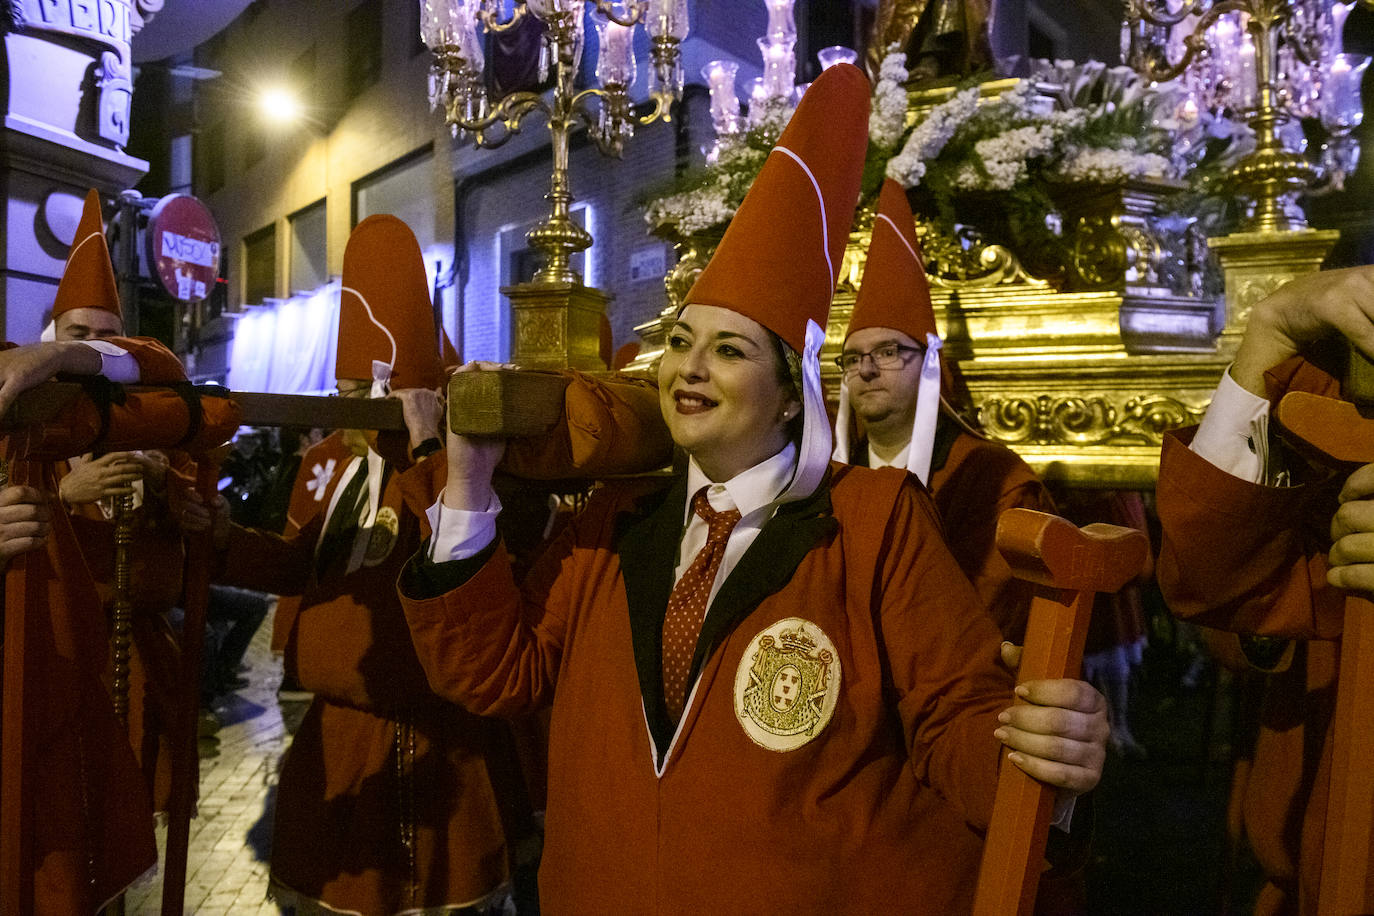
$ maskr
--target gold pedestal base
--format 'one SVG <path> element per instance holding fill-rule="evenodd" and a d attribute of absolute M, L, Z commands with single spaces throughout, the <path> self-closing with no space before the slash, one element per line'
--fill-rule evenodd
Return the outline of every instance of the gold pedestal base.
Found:
<path fill-rule="evenodd" d="M 1232 355 L 1247 324 L 1252 307 L 1280 286 L 1297 277 L 1318 270 L 1339 237 L 1338 230 L 1306 230 L 1286 232 L 1240 232 L 1208 239 L 1209 246 L 1215 251 L 1223 269 L 1225 293 L 1225 322 L 1218 348 L 1223 352 Z"/>
<path fill-rule="evenodd" d="M 611 298 L 597 289 L 579 284 L 554 282 L 549 283 L 531 282 L 501 288 L 501 292 L 510 300 L 512 311 L 512 362 L 522 368 L 559 369 L 571 368 L 586 371 L 604 371 L 606 367 L 600 356 L 600 330 L 602 317 Z"/>

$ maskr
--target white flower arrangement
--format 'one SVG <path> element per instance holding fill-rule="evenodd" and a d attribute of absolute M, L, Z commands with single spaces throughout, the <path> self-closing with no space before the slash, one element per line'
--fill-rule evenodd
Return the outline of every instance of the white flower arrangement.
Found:
<path fill-rule="evenodd" d="M 1046 225 L 1059 184 L 1108 183 L 1142 177 L 1186 177 L 1234 132 L 1222 118 L 1200 119 L 1176 83 L 1149 84 L 1131 69 L 1094 62 L 1039 62 L 1031 76 L 995 98 L 982 99 L 979 87 L 966 87 L 929 111 L 908 129 L 905 56 L 893 47 L 882 59 L 872 101 L 864 191 L 872 195 L 883 173 L 910 189 L 920 186 L 927 198 L 924 215 L 942 232 L 953 233 L 958 221 L 955 198 L 962 193 L 1003 193 L 1000 209 L 1016 213 L 1013 222 L 1027 232 Z M 656 228 L 672 227 L 682 235 L 723 228 L 735 211 L 791 114 L 791 100 L 780 100 L 751 113 L 749 130 L 718 142 L 705 169 L 689 174 L 646 203 L 646 220 Z"/>
<path fill-rule="evenodd" d="M 901 150 L 888 162 L 886 174 L 906 187 L 916 186 L 925 174 L 927 163 L 937 157 L 957 130 L 965 124 L 978 106 L 979 90 L 975 87 L 961 91 L 945 102 L 932 108 L 925 118 L 915 126 Z"/>
<path fill-rule="evenodd" d="M 1143 176 L 1177 177 L 1189 171 L 1197 143 L 1178 143 L 1179 135 L 1197 127 L 1180 121 L 1179 87 L 1174 83 L 1149 84 L 1130 68 L 1056 61 L 1042 63 L 1033 76 L 996 98 L 980 102 L 976 88 L 965 90 L 930 110 L 910 132 L 897 154 L 887 164 L 887 174 L 907 187 L 928 186 L 947 217 L 952 192 L 981 191 L 1011 192 L 1045 200 L 1045 188 L 1030 189 L 1035 182 L 1111 182 Z"/>
<path fill-rule="evenodd" d="M 1059 180 L 1109 183 L 1135 177 L 1166 177 L 1173 171 L 1169 159 L 1154 153 L 1139 153 L 1132 150 L 1094 147 L 1073 148 L 1057 162 L 1051 174 Z"/>
<path fill-rule="evenodd" d="M 986 190 L 1009 190 L 1028 176 L 1027 161 L 1042 156 L 1052 149 L 1060 134 L 1051 124 L 1042 124 L 1016 128 L 977 142 L 973 148 L 987 176 L 985 180 L 975 185 L 973 189 Z"/>
<path fill-rule="evenodd" d="M 880 64 L 878 80 L 873 93 L 869 127 L 869 139 L 873 144 L 886 149 L 894 148 L 900 140 L 904 129 L 907 105 L 907 95 L 905 83 L 908 78 L 904 52 L 895 44 L 889 47 Z"/>

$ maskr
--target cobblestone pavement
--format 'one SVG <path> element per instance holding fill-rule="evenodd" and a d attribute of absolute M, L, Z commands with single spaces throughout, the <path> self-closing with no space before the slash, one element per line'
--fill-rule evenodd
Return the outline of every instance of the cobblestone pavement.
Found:
<path fill-rule="evenodd" d="M 281 662 L 270 653 L 271 614 L 259 629 L 245 657 L 250 685 L 220 698 L 215 709 L 223 724 L 218 734 L 218 756 L 204 756 L 215 749 L 215 741 L 202 739 L 199 810 L 191 825 L 184 912 L 204 916 L 277 916 L 279 908 L 266 900 L 271 831 L 270 812 L 279 761 L 289 742 L 289 731 L 304 713 L 305 702 L 279 703 L 277 693 L 281 678 Z M 157 914 L 162 904 L 161 872 L 132 889 L 125 900 L 127 914 Z M 160 867 L 166 839 L 165 826 L 158 829 Z"/>

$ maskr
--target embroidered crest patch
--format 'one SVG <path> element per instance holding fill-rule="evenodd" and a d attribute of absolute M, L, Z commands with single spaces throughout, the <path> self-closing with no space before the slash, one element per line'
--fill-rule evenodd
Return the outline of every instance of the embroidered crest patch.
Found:
<path fill-rule="evenodd" d="M 330 457 L 324 465 L 317 463 L 312 467 L 311 472 L 313 476 L 311 480 L 306 482 L 306 489 L 313 494 L 313 499 L 318 502 L 322 501 L 329 483 L 332 479 L 336 466 L 336 460 Z"/>
<path fill-rule="evenodd" d="M 815 738 L 830 720 L 838 700 L 841 678 L 840 663 L 833 643 L 814 623 L 798 618 L 788 618 L 775 623 L 757 635 L 741 660 L 736 674 L 734 692 L 736 713 L 746 734 L 758 745 L 777 752 L 794 750 Z"/>
<path fill-rule="evenodd" d="M 398 513 L 391 507 L 383 506 L 378 511 L 373 525 L 370 531 L 368 543 L 363 562 L 364 566 L 376 566 L 387 558 L 396 544 L 399 527 Z"/>

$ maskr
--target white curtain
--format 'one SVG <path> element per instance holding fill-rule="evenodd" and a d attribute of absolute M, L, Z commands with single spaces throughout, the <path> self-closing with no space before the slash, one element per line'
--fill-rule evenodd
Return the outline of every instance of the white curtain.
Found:
<path fill-rule="evenodd" d="M 295 394 L 327 394 L 334 390 L 335 343 L 337 336 L 341 284 L 336 280 L 312 292 L 251 309 L 236 321 L 226 384 L 233 390 Z"/>

